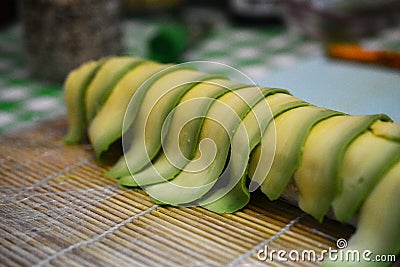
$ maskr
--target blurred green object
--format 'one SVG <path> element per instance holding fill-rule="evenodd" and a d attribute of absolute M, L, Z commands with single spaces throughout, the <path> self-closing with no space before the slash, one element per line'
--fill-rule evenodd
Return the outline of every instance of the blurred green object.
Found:
<path fill-rule="evenodd" d="M 164 63 L 170 63 L 179 61 L 182 54 L 186 48 L 188 44 L 189 38 L 189 32 L 187 28 L 182 25 L 178 24 L 171 23 L 167 23 L 160 26 L 154 35 L 150 39 L 148 43 L 149 58 L 156 61 Z"/>
<path fill-rule="evenodd" d="M 190 7 L 186 7 L 176 16 L 165 17 L 157 20 L 158 26 L 156 29 L 147 41 L 147 48 L 148 52 L 147 57 L 153 60 L 163 63 L 178 63 L 182 61 L 185 51 L 197 45 L 210 34 L 222 29 L 226 24 L 226 17 L 220 10 L 216 9 L 198 6 L 194 6 Z"/>

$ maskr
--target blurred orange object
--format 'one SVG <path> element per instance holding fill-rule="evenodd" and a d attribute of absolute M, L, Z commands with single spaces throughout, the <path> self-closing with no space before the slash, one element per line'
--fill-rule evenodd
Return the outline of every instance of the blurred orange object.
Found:
<path fill-rule="evenodd" d="M 328 45 L 326 51 L 328 56 L 334 58 L 365 63 L 375 64 L 382 65 L 395 68 L 400 68 L 400 53 L 398 52 L 382 50 L 369 50 L 364 48 L 358 44 L 347 44 L 337 43 Z"/>

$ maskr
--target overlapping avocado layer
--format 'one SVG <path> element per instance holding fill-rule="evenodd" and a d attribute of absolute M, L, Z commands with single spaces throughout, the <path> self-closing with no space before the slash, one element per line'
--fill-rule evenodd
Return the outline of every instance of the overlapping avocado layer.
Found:
<path fill-rule="evenodd" d="M 279 199 L 289 185 L 295 185 L 299 207 L 321 222 L 331 208 L 338 221 L 346 222 L 358 214 L 358 229 L 349 242 L 349 249 L 369 249 L 374 254 L 399 253 L 400 249 L 400 179 L 400 125 L 394 123 L 385 115 L 362 115 L 354 116 L 314 106 L 292 96 L 285 90 L 237 83 L 219 75 L 207 75 L 189 67 L 164 65 L 138 58 L 124 57 L 114 57 L 86 63 L 70 73 L 65 83 L 65 93 L 69 122 L 69 129 L 65 143 L 79 143 L 87 132 L 98 159 L 114 143 L 123 140 L 124 154 L 106 175 L 118 179 L 119 184 L 132 187 L 140 186 L 158 203 L 177 205 L 199 205 L 218 213 L 234 212 L 245 206 L 250 198 L 250 192 L 258 188 L 271 200 Z M 347 266 L 387 266 L 388 263 L 364 263 Z M 345 266 L 343 262 L 324 262 L 325 266 Z"/>

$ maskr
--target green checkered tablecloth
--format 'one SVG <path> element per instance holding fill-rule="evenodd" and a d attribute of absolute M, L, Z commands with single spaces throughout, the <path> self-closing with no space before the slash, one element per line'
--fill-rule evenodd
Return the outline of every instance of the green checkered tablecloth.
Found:
<path fill-rule="evenodd" d="M 256 81 L 260 79 L 265 79 L 270 73 L 291 67 L 303 60 L 321 54 L 322 50 L 318 42 L 308 39 L 303 36 L 274 28 L 239 28 L 226 25 L 186 51 L 183 59 L 187 61 L 198 60 L 204 60 L 222 63 L 238 69 Z M 51 84 L 31 78 L 23 56 L 21 32 L 21 27 L 18 23 L 0 32 L 0 133 L 37 122 L 42 119 L 56 116 L 65 113 L 65 109 L 62 86 L 58 84 Z M 129 20 L 124 22 L 124 40 L 127 54 L 145 57 L 147 53 L 146 48 L 146 41 L 156 29 L 157 23 L 138 20 Z M 400 27 L 392 27 L 387 29 L 378 36 L 363 40 L 363 44 L 370 47 L 386 48 L 396 50 L 400 50 Z M 213 71 L 211 64 L 209 71 Z"/>

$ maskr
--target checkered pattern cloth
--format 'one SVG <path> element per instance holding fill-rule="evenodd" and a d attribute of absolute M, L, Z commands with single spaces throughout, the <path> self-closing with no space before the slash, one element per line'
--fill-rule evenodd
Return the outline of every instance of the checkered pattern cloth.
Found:
<path fill-rule="evenodd" d="M 270 73 L 294 66 L 301 61 L 314 56 L 319 55 L 323 52 L 319 42 L 308 39 L 301 35 L 277 29 L 245 28 L 237 28 L 226 24 L 194 46 L 190 47 L 184 54 L 184 61 L 204 60 L 222 63 L 238 69 L 255 81 L 266 78 Z M 65 113 L 62 85 L 49 83 L 31 78 L 29 71 L 24 61 L 21 32 L 21 25 L 14 25 L 0 32 L 0 133 L 37 122 L 42 119 L 56 116 Z M 124 39 L 126 50 L 125 54 L 146 57 L 146 41 L 154 32 L 157 28 L 157 23 L 144 21 L 134 21 L 130 20 L 124 22 Z M 362 40 L 363 45 L 373 48 L 400 50 L 400 27 L 390 27 L 377 36 Z M 207 71 L 213 72 L 213 65 L 211 65 Z"/>

